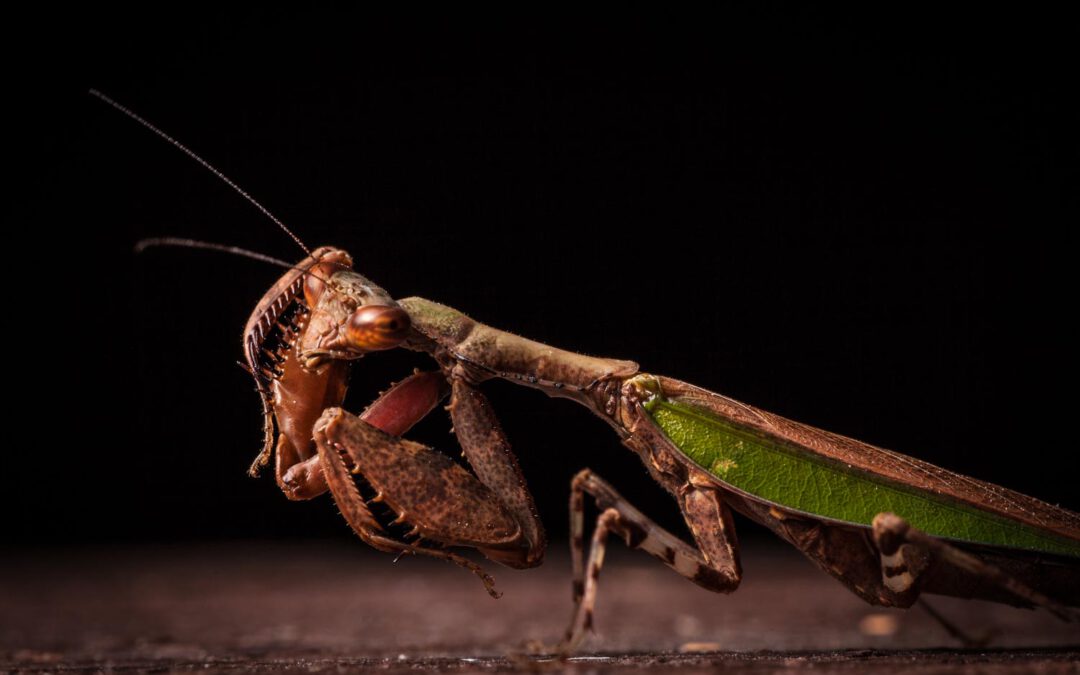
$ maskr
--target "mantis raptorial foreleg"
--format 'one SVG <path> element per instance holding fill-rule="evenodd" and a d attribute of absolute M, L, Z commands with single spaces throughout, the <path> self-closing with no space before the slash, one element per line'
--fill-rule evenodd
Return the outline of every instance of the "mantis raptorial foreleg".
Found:
<path fill-rule="evenodd" d="M 681 510 L 698 546 L 694 548 L 662 528 L 629 503 L 607 482 L 585 468 L 573 478 L 570 502 L 571 547 L 573 570 L 574 613 L 560 650 L 569 652 L 577 648 L 591 628 L 599 575 L 603 562 L 608 534 L 615 533 L 622 537 L 628 547 L 645 551 L 660 560 L 681 575 L 708 590 L 727 593 L 736 589 L 741 581 L 741 570 L 731 514 L 715 490 L 687 483 L 678 496 Z M 601 511 L 594 530 L 587 563 L 584 559 L 584 494 L 592 495 Z"/>
<path fill-rule="evenodd" d="M 339 408 L 330 408 L 315 425 L 315 439 L 327 483 L 342 514 L 355 533 L 364 541 L 378 550 L 393 553 L 411 553 L 447 560 L 472 571 L 482 580 L 490 595 L 500 597 L 494 589 L 494 580 L 478 565 L 454 553 L 416 543 L 406 543 L 388 536 L 370 511 L 351 474 L 356 467 L 351 449 L 370 447 L 384 460 L 392 453 L 401 452 L 403 460 L 388 462 L 389 473 L 393 474 L 403 466 L 421 469 L 420 475 L 401 491 L 406 494 L 403 502 L 415 505 L 417 499 L 424 500 L 415 490 L 416 481 L 431 478 L 442 479 L 447 483 L 462 483 L 461 476 L 455 475 L 454 468 L 466 477 L 470 476 L 443 456 L 423 453 L 423 446 L 394 438 Z M 457 516 L 429 508 L 419 508 L 415 516 L 399 510 L 400 515 L 424 521 L 426 525 L 436 522 L 445 523 L 445 519 Z M 474 502 L 484 503 L 483 495 L 473 494 Z M 374 437 L 375 443 L 366 442 Z"/>
<path fill-rule="evenodd" d="M 470 385 L 455 378 L 450 408 L 458 438 L 476 475 L 472 475 L 438 451 L 387 433 L 386 429 L 404 430 L 426 414 L 445 393 L 445 378 L 437 391 L 431 378 L 440 374 L 418 374 L 389 390 L 359 418 L 339 408 L 328 408 L 314 426 L 314 438 L 318 451 L 318 464 L 307 463 L 321 471 L 346 520 L 361 538 L 381 550 L 411 552 L 449 559 L 480 574 L 491 591 L 490 578 L 475 565 L 445 551 L 420 544 L 425 541 L 444 546 L 474 546 L 491 559 L 515 567 L 531 567 L 541 562 L 544 544 L 543 530 L 518 465 L 484 395 Z M 416 537 L 413 544 L 388 537 L 357 487 L 352 475 L 357 475 L 376 492 L 370 502 L 382 502 L 398 516 L 394 522 L 412 526 L 405 539 Z"/>
<path fill-rule="evenodd" d="M 449 408 L 455 434 L 461 446 L 465 457 L 481 482 L 494 492 L 502 506 L 511 514 L 520 526 L 527 547 L 523 550 L 512 550 L 496 557 L 497 561 L 515 568 L 533 567 L 541 563 L 546 543 L 544 529 L 517 461 L 486 396 L 478 389 L 459 377 L 452 376 L 452 398 Z M 491 558 L 494 552 L 487 552 Z"/>
<path fill-rule="evenodd" d="M 490 489 L 442 453 L 418 443 L 392 436 L 338 407 L 326 411 L 315 428 L 316 440 L 321 455 L 337 453 L 351 474 L 358 475 L 376 491 L 375 502 L 383 502 L 398 515 L 398 521 L 413 525 L 413 534 L 422 538 L 454 546 L 496 547 L 516 546 L 520 539 L 520 527 Z"/>
<path fill-rule="evenodd" d="M 449 385 L 440 371 L 418 371 L 392 386 L 382 394 L 361 413 L 360 419 L 393 436 L 402 436 L 444 399 L 449 392 Z M 278 482 L 289 499 L 297 500 L 312 499 L 329 490 L 318 453 L 301 461 L 291 443 L 288 434 L 279 434 L 276 457 Z"/>

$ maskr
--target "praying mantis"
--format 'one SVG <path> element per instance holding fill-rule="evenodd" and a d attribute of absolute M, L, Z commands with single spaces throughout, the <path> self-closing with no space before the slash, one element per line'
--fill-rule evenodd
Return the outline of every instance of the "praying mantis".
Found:
<path fill-rule="evenodd" d="M 398 299 L 353 269 L 354 259 L 340 247 L 309 249 L 280 221 L 206 162 L 125 107 L 95 91 L 91 93 L 146 126 L 211 170 L 277 223 L 307 254 L 296 264 L 274 261 L 287 270 L 257 304 L 243 331 L 245 367 L 253 377 L 263 405 L 263 445 L 250 473 L 273 461 L 276 482 L 289 500 L 311 499 L 329 492 L 355 534 L 378 551 L 442 558 L 474 572 L 494 597 L 494 581 L 478 564 L 451 549 L 474 548 L 490 560 L 517 569 L 541 564 L 547 540 L 524 476 L 481 385 L 497 378 L 580 403 L 611 427 L 624 445 L 639 456 L 649 474 L 675 499 L 693 538 L 692 545 L 659 526 L 603 478 L 584 468 L 570 483 L 573 618 L 557 651 L 567 654 L 579 648 L 591 628 L 606 545 L 612 534 L 705 589 L 723 594 L 737 590 L 742 573 L 733 517 L 735 511 L 769 529 L 869 604 L 908 608 L 924 594 L 939 594 L 1045 608 L 1064 620 L 1077 620 L 1080 597 L 1080 514 L 893 452 L 793 421 L 675 379 L 643 372 L 633 361 L 578 355 L 485 325 L 448 306 L 418 297 Z M 384 392 L 359 416 L 342 408 L 351 363 L 367 354 L 399 348 L 430 354 L 437 368 L 413 373 Z M 401 437 L 447 399 L 454 430 L 471 472 L 434 450 Z M 221 249 L 264 259 L 256 254 L 188 240 L 158 239 L 142 245 L 172 244 Z M 587 543 L 584 512 L 589 497 L 600 511 Z"/>

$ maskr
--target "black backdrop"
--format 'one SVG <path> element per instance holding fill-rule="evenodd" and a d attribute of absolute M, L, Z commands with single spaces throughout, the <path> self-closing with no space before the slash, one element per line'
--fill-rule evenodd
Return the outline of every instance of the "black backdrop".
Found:
<path fill-rule="evenodd" d="M 176 249 L 131 255 L 138 238 L 174 234 L 245 246 L 292 260 L 302 255 L 272 224 L 195 164 L 84 92 L 99 87 L 183 140 L 268 205 L 310 245 L 335 244 L 352 251 L 361 270 L 398 296 L 421 295 L 450 304 L 487 323 L 565 348 L 637 360 L 649 371 L 674 376 L 797 419 L 898 450 L 1074 508 L 1072 411 L 1074 250 L 1065 205 L 1066 132 L 1076 114 L 1063 106 L 1068 79 L 1061 16 L 943 16 L 896 6 L 896 13 L 742 10 L 678 20 L 644 14 L 586 19 L 399 18 L 321 11 L 300 15 L 182 8 L 165 18 L 110 14 L 13 19 L 12 104 L 29 116 L 8 128 L 20 170 L 11 201 L 9 256 L 20 270 L 10 281 L 9 361 L 18 381 L 12 427 L 29 434 L 6 449 L 4 516 L 8 544 L 349 535 L 328 498 L 297 505 L 279 495 L 269 474 L 255 482 L 244 474 L 260 443 L 258 405 L 249 377 L 235 365 L 246 315 L 279 270 L 238 258 Z M 569 477 L 582 466 L 592 466 L 664 523 L 677 523 L 673 506 L 604 425 L 573 405 L 500 382 L 488 387 L 553 534 L 563 533 Z M 417 355 L 390 353 L 362 360 L 348 404 L 359 409 L 381 386 L 424 362 Z M 447 418 L 437 413 L 413 434 L 453 454 Z"/>

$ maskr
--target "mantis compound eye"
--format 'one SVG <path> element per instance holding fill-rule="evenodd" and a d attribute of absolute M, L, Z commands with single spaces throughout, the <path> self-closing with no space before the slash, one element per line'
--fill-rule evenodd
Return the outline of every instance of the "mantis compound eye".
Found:
<path fill-rule="evenodd" d="M 350 346 L 367 351 L 385 350 L 398 346 L 405 338 L 411 326 L 410 316 L 403 309 L 382 305 L 369 305 L 358 308 L 348 319 L 346 333 Z"/>

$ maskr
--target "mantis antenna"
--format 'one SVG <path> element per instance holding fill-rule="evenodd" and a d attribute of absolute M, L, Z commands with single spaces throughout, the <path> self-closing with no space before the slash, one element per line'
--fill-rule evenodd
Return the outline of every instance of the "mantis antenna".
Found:
<path fill-rule="evenodd" d="M 182 247 L 211 250 L 240 256 L 264 262 L 288 269 L 297 269 L 296 266 L 277 258 L 238 247 L 191 239 L 170 237 L 144 239 L 137 242 L 134 249 L 136 254 L 142 253 L 146 248 L 163 246 L 168 247 Z"/>
<path fill-rule="evenodd" d="M 142 125 L 190 157 L 225 183 L 281 228 L 307 255 L 311 256 L 311 251 L 287 226 L 259 202 L 216 168 L 184 145 L 170 136 L 154 125 L 131 110 L 96 89 L 90 89 L 88 93 L 114 108 Z"/>
<path fill-rule="evenodd" d="M 275 265 L 282 268 L 299 270 L 328 284 L 333 284 L 331 280 L 322 276 L 311 269 L 305 269 L 277 258 L 239 247 L 186 238 L 170 237 L 160 237 L 143 239 L 137 242 L 134 248 L 135 254 L 140 254 L 148 248 L 155 247 L 180 247 L 209 250 L 240 256 Z M 340 263 L 334 263 L 345 269 L 349 266 Z"/>

